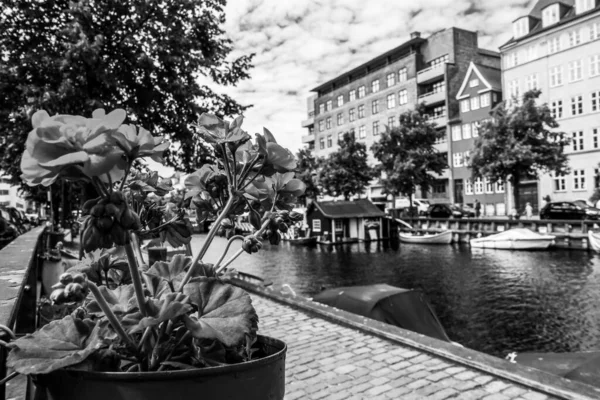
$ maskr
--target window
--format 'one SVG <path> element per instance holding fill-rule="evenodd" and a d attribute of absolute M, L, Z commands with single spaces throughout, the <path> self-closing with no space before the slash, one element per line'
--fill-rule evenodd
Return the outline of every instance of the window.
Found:
<path fill-rule="evenodd" d="M 597 54 L 590 57 L 590 63 L 589 72 L 590 76 L 595 76 L 600 75 L 600 54 Z"/>
<path fill-rule="evenodd" d="M 364 125 L 359 127 L 359 138 L 362 139 L 366 138 L 366 127 Z"/>
<path fill-rule="evenodd" d="M 493 189 L 493 183 L 487 178 L 485 178 L 484 181 L 485 189 L 485 193 L 489 194 L 494 192 Z"/>
<path fill-rule="evenodd" d="M 343 105 L 344 103 L 344 99 L 343 95 L 339 95 L 337 98 L 337 106 L 339 107 Z"/>
<path fill-rule="evenodd" d="M 344 133 L 343 132 L 339 132 L 337 136 L 338 136 L 338 142 L 343 140 Z"/>
<path fill-rule="evenodd" d="M 325 127 L 324 126 L 324 120 L 320 120 L 319 123 L 319 132 L 320 132 L 324 131 Z"/>
<path fill-rule="evenodd" d="M 600 188 L 600 169 L 596 168 L 595 170 L 594 168 L 594 188 L 596 189 Z"/>
<path fill-rule="evenodd" d="M 372 127 L 373 131 L 373 135 L 375 136 L 379 135 L 379 121 L 374 121 Z"/>
<path fill-rule="evenodd" d="M 545 27 L 555 23 L 559 21 L 559 4 L 553 4 L 543 9 L 542 14 L 542 21 L 543 27 Z"/>
<path fill-rule="evenodd" d="M 535 45 L 531 45 L 533 46 L 528 47 L 528 61 L 531 61 L 536 59 L 537 57 L 537 46 Z"/>
<path fill-rule="evenodd" d="M 470 158 L 470 151 L 465 151 L 463 154 L 463 162 L 464 166 L 468 167 L 471 165 L 469 164 Z"/>
<path fill-rule="evenodd" d="M 466 139 L 471 138 L 471 124 L 469 123 L 465 123 L 467 124 L 463 124 L 462 129 L 462 135 L 463 139 Z"/>
<path fill-rule="evenodd" d="M 321 232 L 321 220 L 317 219 L 313 219 L 312 222 L 312 231 L 315 232 Z"/>
<path fill-rule="evenodd" d="M 349 101 L 354 101 L 356 98 L 356 90 L 351 90 L 349 93 Z"/>
<path fill-rule="evenodd" d="M 590 40 L 595 40 L 600 38 L 600 22 L 594 22 L 590 27 Z"/>
<path fill-rule="evenodd" d="M 465 100 L 461 100 L 461 112 L 466 112 L 470 111 L 470 104 L 469 99 L 463 99 Z"/>
<path fill-rule="evenodd" d="M 584 144 L 583 131 L 579 131 L 577 132 L 573 132 L 572 135 L 572 147 L 573 151 L 579 151 L 584 150 Z"/>
<path fill-rule="evenodd" d="M 585 190 L 586 188 L 585 175 L 585 170 L 573 170 L 573 190 Z"/>
<path fill-rule="evenodd" d="M 399 91 L 399 104 L 402 105 L 407 103 L 408 101 L 407 95 L 407 91 L 406 89 Z"/>
<path fill-rule="evenodd" d="M 337 113 L 337 125 L 340 126 L 342 125 L 344 121 L 343 120 L 343 113 L 339 113 L 338 115 Z"/>
<path fill-rule="evenodd" d="M 325 104 L 323 103 L 322 102 L 319 106 L 319 114 L 323 114 L 325 111 Z"/>
<path fill-rule="evenodd" d="M 470 179 L 468 179 L 465 181 L 464 192 L 466 195 L 472 195 L 473 193 L 473 185 Z"/>
<path fill-rule="evenodd" d="M 475 110 L 479 109 L 479 97 L 477 96 L 475 96 L 470 98 L 470 104 L 471 110 Z"/>
<path fill-rule="evenodd" d="M 377 114 L 379 111 L 379 100 L 373 100 L 372 103 L 372 114 Z"/>
<path fill-rule="evenodd" d="M 4 196 L 9 195 L 9 190 L 0 190 L 0 195 Z"/>
<path fill-rule="evenodd" d="M 326 129 L 331 129 L 331 117 L 328 117 L 326 120 Z"/>
<path fill-rule="evenodd" d="M 388 120 L 387 126 L 391 129 L 395 127 L 395 117 L 391 116 L 393 117 L 389 117 Z"/>
<path fill-rule="evenodd" d="M 363 85 L 358 88 L 358 98 L 363 98 L 365 95 L 365 86 Z"/>
<path fill-rule="evenodd" d="M 406 68 L 401 68 L 398 73 L 398 82 L 405 82 L 407 79 L 407 68 L 405 67 Z"/>
<path fill-rule="evenodd" d="M 459 167 L 463 166 L 463 157 L 462 153 L 454 153 L 453 156 L 453 166 L 455 167 Z"/>
<path fill-rule="evenodd" d="M 582 78 L 582 61 L 580 60 L 574 60 L 576 61 L 569 62 L 569 81 L 571 82 L 575 81 L 583 79 Z"/>
<path fill-rule="evenodd" d="M 555 100 L 551 101 L 551 107 L 550 107 L 553 118 L 558 119 L 562 118 L 563 116 L 563 104 L 562 100 Z"/>
<path fill-rule="evenodd" d="M 578 14 L 589 10 L 593 8 L 594 6 L 594 0 L 576 0 L 575 5 L 576 13 Z"/>
<path fill-rule="evenodd" d="M 395 83 L 395 74 L 393 73 L 388 73 L 386 77 L 387 87 L 390 87 L 394 85 Z"/>
<path fill-rule="evenodd" d="M 577 29 L 576 30 L 569 32 L 568 36 L 569 38 L 569 46 L 572 47 L 579 45 L 581 42 L 581 38 L 580 31 L 581 30 Z"/>
<path fill-rule="evenodd" d="M 553 179 L 554 181 L 554 191 L 557 192 L 566 191 L 566 184 L 564 175 L 555 175 Z"/>
<path fill-rule="evenodd" d="M 473 122 L 471 125 L 471 131 L 472 137 L 478 137 L 479 135 L 479 129 L 480 123 L 478 122 Z"/>
<path fill-rule="evenodd" d="M 320 138 L 319 142 L 320 144 L 320 148 L 322 151 L 325 147 L 325 138 Z"/>
<path fill-rule="evenodd" d="M 511 62 L 513 66 L 515 66 L 519 65 L 519 60 L 518 53 L 519 52 L 515 51 L 514 52 L 510 54 L 512 61 Z"/>
<path fill-rule="evenodd" d="M 571 114 L 572 116 L 579 115 L 583 113 L 583 97 L 580 95 L 571 98 Z"/>
<path fill-rule="evenodd" d="M 551 54 L 555 53 L 561 50 L 560 45 L 560 37 L 557 36 L 548 40 L 548 53 Z"/>
<path fill-rule="evenodd" d="M 556 66 L 551 68 L 550 69 L 550 87 L 555 87 L 561 85 L 562 85 L 562 74 L 563 70 L 562 66 Z"/>
<path fill-rule="evenodd" d="M 364 118 L 365 114 L 365 109 L 364 105 L 359 105 L 358 108 L 358 118 Z"/>
<path fill-rule="evenodd" d="M 438 106 L 433 108 L 431 116 L 431 118 L 435 118 L 442 117 L 446 115 L 446 106 L 444 105 L 440 106 Z"/>
<path fill-rule="evenodd" d="M 591 111 L 593 112 L 600 111 L 600 91 L 596 91 L 591 93 Z"/>
<path fill-rule="evenodd" d="M 469 87 L 477 87 L 479 84 L 479 79 L 476 78 L 469 81 Z"/>
<path fill-rule="evenodd" d="M 482 194 L 483 192 L 483 182 L 481 178 L 479 177 L 475 179 L 474 190 L 475 194 Z"/>
<path fill-rule="evenodd" d="M 521 18 L 513 23 L 513 34 L 515 38 L 517 38 L 523 36 L 528 33 L 528 18 Z"/>
<path fill-rule="evenodd" d="M 445 89 L 445 81 L 439 81 L 441 82 L 437 82 L 432 85 L 432 93 L 434 93 L 443 92 Z"/>
<path fill-rule="evenodd" d="M 326 103 L 325 111 L 329 111 L 332 110 L 333 106 L 332 105 L 332 100 L 328 100 Z"/>
<path fill-rule="evenodd" d="M 452 139 L 453 141 L 457 141 L 461 140 L 461 126 L 459 125 L 453 125 L 451 131 L 452 129 Z"/>
<path fill-rule="evenodd" d="M 355 113 L 355 109 L 353 108 L 352 107 L 349 111 L 349 121 L 352 122 L 356 119 Z"/>
<path fill-rule="evenodd" d="M 520 89 L 519 85 L 519 81 L 516 79 L 509 82 L 509 94 L 512 100 L 513 97 L 519 99 Z"/>
<path fill-rule="evenodd" d="M 528 75 L 526 80 L 527 90 L 530 90 L 535 89 L 539 87 L 538 81 L 538 77 L 539 75 L 537 73 L 535 74 Z"/>
<path fill-rule="evenodd" d="M 490 93 L 485 93 L 480 95 L 480 105 L 482 108 L 490 105 Z"/>
<path fill-rule="evenodd" d="M 332 147 L 333 144 L 332 135 L 328 135 L 327 138 L 327 146 L 328 148 Z"/>
<path fill-rule="evenodd" d="M 505 187 L 504 182 L 498 181 L 495 185 L 495 189 L 496 193 L 504 193 L 505 191 Z"/>
<path fill-rule="evenodd" d="M 372 89 L 372 93 L 375 93 L 379 91 L 379 79 L 375 80 L 374 80 L 371 85 Z"/>
<path fill-rule="evenodd" d="M 449 62 L 449 55 L 447 54 L 433 60 L 429 63 L 430 67 L 435 68 L 439 67 L 444 65 L 444 64 Z"/>
<path fill-rule="evenodd" d="M 600 143 L 599 142 L 599 135 L 600 129 L 598 128 L 593 128 L 592 132 L 593 148 L 595 149 L 599 148 Z"/>
<path fill-rule="evenodd" d="M 396 104 L 395 103 L 395 94 L 392 93 L 387 96 L 387 108 L 389 109 L 394 108 Z"/>

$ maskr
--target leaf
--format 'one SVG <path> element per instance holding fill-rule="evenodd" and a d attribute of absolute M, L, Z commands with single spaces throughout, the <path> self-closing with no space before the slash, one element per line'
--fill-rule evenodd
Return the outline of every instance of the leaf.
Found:
<path fill-rule="evenodd" d="M 290 171 L 296 168 L 297 164 L 294 156 L 291 152 L 280 145 L 269 141 L 266 145 L 267 153 L 267 159 L 269 163 L 276 167 L 276 169 L 280 172 Z"/>
<path fill-rule="evenodd" d="M 215 278 L 196 278 L 184 286 L 183 293 L 189 296 L 191 303 L 199 308 L 197 315 L 189 316 L 184 316 L 184 322 L 194 337 L 205 339 L 216 339 L 228 346 L 233 346 L 242 342 L 246 334 L 250 333 L 255 326 L 258 319 L 255 309 L 252 305 L 250 296 L 243 289 L 222 282 Z"/>
<path fill-rule="evenodd" d="M 300 196 L 305 192 L 306 188 L 306 184 L 300 180 L 296 178 L 292 179 L 286 184 L 285 188 L 285 192 L 287 192 L 293 195 L 294 196 Z"/>
<path fill-rule="evenodd" d="M 109 289 L 105 286 L 101 286 L 98 288 L 104 298 L 109 305 L 110 309 L 116 314 L 130 313 L 139 308 L 137 302 L 133 285 L 129 284 L 116 287 L 114 290 Z M 104 315 L 95 298 L 93 298 L 86 306 L 88 312 L 100 315 Z"/>
<path fill-rule="evenodd" d="M 141 331 L 148 327 L 158 325 L 164 321 L 171 320 L 188 313 L 193 310 L 192 306 L 188 304 L 189 300 L 188 296 L 178 293 L 170 293 L 160 300 L 152 299 L 148 301 L 149 306 L 147 307 L 152 315 L 141 319 L 138 324 L 132 326 L 129 330 L 130 334 Z"/>
<path fill-rule="evenodd" d="M 169 282 L 173 285 L 180 282 L 191 265 L 192 258 L 180 254 L 176 254 L 169 263 L 158 261 L 154 263 L 152 267 L 145 272 L 145 274 L 159 277 Z"/>
<path fill-rule="evenodd" d="M 90 320 L 79 320 L 68 316 L 60 320 L 53 321 L 34 333 L 25 336 L 8 345 L 11 350 L 8 357 L 7 366 L 22 374 L 46 374 L 56 370 L 80 363 L 86 360 L 90 355 L 107 346 L 109 341 L 114 339 L 114 334 L 108 326 L 107 321 L 96 323 Z"/>

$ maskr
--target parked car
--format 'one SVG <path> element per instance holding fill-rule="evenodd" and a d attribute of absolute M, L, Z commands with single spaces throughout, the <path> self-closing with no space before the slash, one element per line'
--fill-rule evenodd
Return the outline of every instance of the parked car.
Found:
<path fill-rule="evenodd" d="M 429 201 L 425 199 L 413 199 L 412 204 L 413 207 L 416 208 L 418 215 L 425 215 L 430 205 Z M 410 206 L 410 199 L 406 198 L 401 198 L 396 200 L 396 209 L 404 209 L 408 210 Z"/>
<path fill-rule="evenodd" d="M 576 201 L 574 202 L 562 201 L 552 202 L 543 207 L 540 213 L 540 219 L 565 219 L 569 220 L 588 219 L 598 219 L 600 216 L 600 209 L 590 206 L 584 201 Z"/>
<path fill-rule="evenodd" d="M 472 207 L 465 204 L 456 204 L 453 206 L 455 206 L 463 213 L 463 217 L 474 218 L 476 215 L 476 210 Z"/>
<path fill-rule="evenodd" d="M 463 218 L 463 213 L 457 206 L 449 204 L 432 204 L 426 212 L 426 216 L 430 218 Z"/>

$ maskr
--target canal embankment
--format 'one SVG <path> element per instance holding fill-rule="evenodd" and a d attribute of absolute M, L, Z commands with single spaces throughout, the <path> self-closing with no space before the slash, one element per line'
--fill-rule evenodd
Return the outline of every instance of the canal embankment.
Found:
<path fill-rule="evenodd" d="M 286 400 L 301 399 L 493 399 L 596 399 L 600 397 L 600 389 L 565 379 L 466 348 L 457 346 L 314 302 L 305 297 L 282 292 L 243 281 L 235 282 L 252 293 L 253 303 L 260 317 L 259 332 L 285 341 L 288 346 L 286 365 Z"/>

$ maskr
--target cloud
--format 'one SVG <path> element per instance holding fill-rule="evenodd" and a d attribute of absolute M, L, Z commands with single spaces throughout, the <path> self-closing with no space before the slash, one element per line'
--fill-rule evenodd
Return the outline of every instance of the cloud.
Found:
<path fill-rule="evenodd" d="M 236 87 L 222 89 L 243 104 L 254 105 L 246 112 L 244 125 L 251 132 L 261 132 L 263 126 L 269 127 L 280 143 L 294 151 L 302 147 L 301 137 L 308 132 L 299 124 L 306 118 L 306 101 L 312 88 L 408 40 L 410 32 L 420 31 L 425 38 L 435 31 L 454 26 L 479 32 L 479 47 L 495 50 L 511 37 L 513 19 L 530 11 L 534 0 L 424 0 L 398 1 L 372 0 L 366 5 L 364 0 L 295 0 L 290 2 L 278 0 L 229 0 L 226 9 L 226 33 L 234 42 L 234 55 L 256 53 L 250 79 L 242 82 Z"/>

